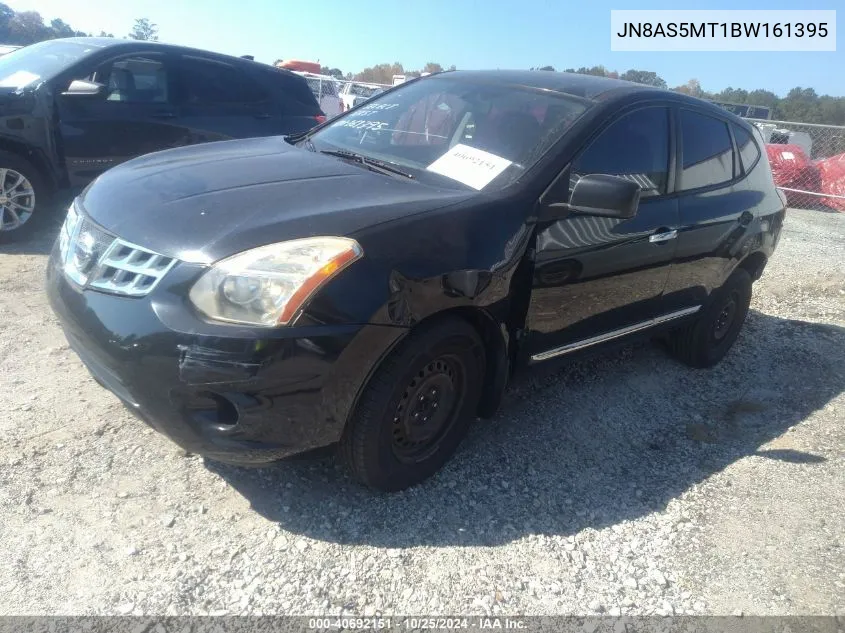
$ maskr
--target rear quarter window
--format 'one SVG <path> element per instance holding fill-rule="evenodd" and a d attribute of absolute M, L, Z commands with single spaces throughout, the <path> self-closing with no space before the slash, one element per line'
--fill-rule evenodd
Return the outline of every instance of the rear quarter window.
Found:
<path fill-rule="evenodd" d="M 320 111 L 319 105 L 306 80 L 298 75 L 290 74 L 274 69 L 270 71 L 270 77 L 273 85 L 283 99 L 297 111 L 292 114 L 299 114 L 312 115 Z"/>
<path fill-rule="evenodd" d="M 733 130 L 737 146 L 744 170 L 747 173 L 751 171 L 758 161 L 761 155 L 760 149 L 750 133 L 738 126 L 734 125 Z"/>

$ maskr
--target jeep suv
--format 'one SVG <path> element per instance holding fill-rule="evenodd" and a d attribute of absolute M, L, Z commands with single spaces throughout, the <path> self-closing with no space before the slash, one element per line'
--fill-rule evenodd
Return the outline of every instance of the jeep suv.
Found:
<path fill-rule="evenodd" d="M 43 42 L 16 50 L 0 58 L 0 239 L 17 234 L 45 209 L 52 193 L 66 187 L 80 188 L 109 168 L 135 156 L 159 150 L 209 141 L 300 133 L 323 120 L 323 115 L 305 80 L 288 71 L 236 57 L 151 42 L 105 38 L 71 38 Z"/>

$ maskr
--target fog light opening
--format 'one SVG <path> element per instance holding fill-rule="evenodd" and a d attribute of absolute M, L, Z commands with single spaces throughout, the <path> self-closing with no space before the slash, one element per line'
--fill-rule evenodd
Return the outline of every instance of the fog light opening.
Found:
<path fill-rule="evenodd" d="M 202 395 L 202 399 L 206 401 L 199 407 L 195 409 L 194 417 L 205 425 L 219 432 L 226 432 L 234 430 L 237 427 L 239 419 L 239 412 L 235 404 L 224 396 L 213 392 L 207 392 Z"/>

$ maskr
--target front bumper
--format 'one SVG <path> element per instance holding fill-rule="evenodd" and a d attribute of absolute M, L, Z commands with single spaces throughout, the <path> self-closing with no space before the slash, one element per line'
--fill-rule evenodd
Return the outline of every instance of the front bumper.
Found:
<path fill-rule="evenodd" d="M 169 284 L 163 283 L 145 298 L 132 298 L 79 289 L 65 277 L 55 248 L 47 269 L 47 294 L 69 343 L 97 381 L 123 401 L 140 418 L 187 450 L 227 463 L 251 464 L 268 462 L 337 442 L 360 390 L 373 369 L 405 331 L 400 327 L 366 325 L 308 325 L 271 329 L 206 324 L 194 316 L 185 304 L 185 280 L 175 268 Z"/>

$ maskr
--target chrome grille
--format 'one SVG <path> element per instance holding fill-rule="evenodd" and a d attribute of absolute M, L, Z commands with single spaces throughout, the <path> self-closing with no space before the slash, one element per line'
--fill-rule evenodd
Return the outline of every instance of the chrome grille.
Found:
<path fill-rule="evenodd" d="M 93 248 L 95 252 L 102 254 L 109 246 L 113 242 L 114 237 L 87 219 L 83 217 L 79 234 L 81 236 L 85 234 L 91 235 L 93 240 Z"/>
<path fill-rule="evenodd" d="M 113 294 L 137 297 L 145 296 L 152 290 L 177 261 L 148 249 L 113 236 L 83 216 L 72 205 L 60 235 L 60 251 L 66 276 L 78 285 Z"/>
<path fill-rule="evenodd" d="M 176 260 L 142 247 L 117 238 L 100 259 L 96 274 L 92 276 L 88 283 L 88 287 L 112 293 L 133 296 L 143 296 L 150 292 L 160 280 L 175 265 Z"/>

